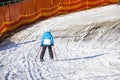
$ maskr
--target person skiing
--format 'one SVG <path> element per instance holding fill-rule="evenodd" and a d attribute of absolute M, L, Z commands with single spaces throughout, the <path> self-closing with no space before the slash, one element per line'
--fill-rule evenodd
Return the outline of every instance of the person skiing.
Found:
<path fill-rule="evenodd" d="M 40 45 L 42 49 L 40 56 L 40 61 L 43 62 L 45 60 L 43 59 L 46 49 L 47 47 L 49 51 L 49 55 L 51 59 L 52 61 L 53 59 L 53 55 L 52 46 L 54 46 L 54 40 L 52 35 L 49 29 L 47 29 L 42 36 L 40 43 Z"/>

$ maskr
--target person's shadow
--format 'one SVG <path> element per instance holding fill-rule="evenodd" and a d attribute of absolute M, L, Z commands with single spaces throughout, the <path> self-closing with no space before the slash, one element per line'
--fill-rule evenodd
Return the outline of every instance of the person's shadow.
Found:
<path fill-rule="evenodd" d="M 6 39 L 6 40 L 0 43 L 0 51 L 6 50 L 14 47 L 15 48 L 16 48 L 23 44 L 26 44 L 37 41 L 35 40 L 28 41 L 21 43 L 16 43 L 12 41 L 11 41 L 8 39 Z"/>
<path fill-rule="evenodd" d="M 109 53 L 103 53 L 99 54 L 93 55 L 83 57 L 71 58 L 59 60 L 55 60 L 58 61 L 69 61 L 74 60 L 72 61 L 76 60 L 87 59 L 91 59 L 96 58 L 107 54 Z"/>

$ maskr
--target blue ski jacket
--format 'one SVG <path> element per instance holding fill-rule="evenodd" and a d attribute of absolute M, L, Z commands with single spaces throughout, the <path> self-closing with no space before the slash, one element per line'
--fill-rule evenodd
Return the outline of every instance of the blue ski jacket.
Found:
<path fill-rule="evenodd" d="M 44 32 L 43 36 L 42 37 L 40 42 L 40 46 L 51 46 L 49 45 L 54 46 L 54 40 L 52 34 L 48 31 L 49 32 Z"/>

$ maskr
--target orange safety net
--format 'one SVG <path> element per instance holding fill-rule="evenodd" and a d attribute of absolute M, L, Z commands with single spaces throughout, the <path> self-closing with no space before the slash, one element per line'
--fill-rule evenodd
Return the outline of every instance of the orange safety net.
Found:
<path fill-rule="evenodd" d="M 11 32 L 15 30 L 16 28 L 20 27 L 20 25 L 33 22 L 38 19 L 40 19 L 47 18 L 51 16 L 55 16 L 60 14 L 67 13 L 75 11 L 87 9 L 99 6 L 101 6 L 109 4 L 113 4 L 118 2 L 118 0 L 24 0 L 18 3 L 11 4 L 1 7 L 0 8 L 0 41 L 1 39 L 1 38 L 5 37 L 6 34 L 10 34 L 8 33 Z"/>
<path fill-rule="evenodd" d="M 102 0 L 86 0 L 86 8 L 90 8 L 98 6 L 101 6 L 102 4 L 101 5 L 102 1 Z"/>
<path fill-rule="evenodd" d="M 12 22 L 19 18 L 22 14 L 22 8 L 20 3 L 15 3 L 17 4 L 12 4 L 8 5 L 9 9 L 9 18 L 10 22 Z"/>
<path fill-rule="evenodd" d="M 5 21 L 4 10 L 3 12 L 3 7 L 0 7 L 0 16 L 1 14 L 0 19 L 0 25 L 2 25 L 2 21 L 3 23 Z"/>
<path fill-rule="evenodd" d="M 21 2 L 22 9 L 23 13 L 23 15 L 28 15 L 34 13 L 35 13 L 35 6 L 34 8 L 35 4 L 33 0 L 25 0 Z"/>
<path fill-rule="evenodd" d="M 2 21 L 2 22 L 9 22 L 10 21 L 10 11 L 9 11 L 9 6 L 8 5 L 3 7 L 0 7 L 0 21 Z M 0 24 L 2 24 L 1 22 Z M 0 26 L 1 26 L 1 25 Z"/>

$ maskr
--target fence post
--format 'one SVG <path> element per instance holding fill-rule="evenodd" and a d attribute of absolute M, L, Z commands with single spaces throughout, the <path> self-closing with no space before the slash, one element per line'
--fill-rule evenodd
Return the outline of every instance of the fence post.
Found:
<path fill-rule="evenodd" d="M 120 0 L 118 0 L 118 5 L 120 5 Z"/>
<path fill-rule="evenodd" d="M 1 1 L 0 6 L 4 6 L 5 4 L 6 3 L 2 2 Z"/>

